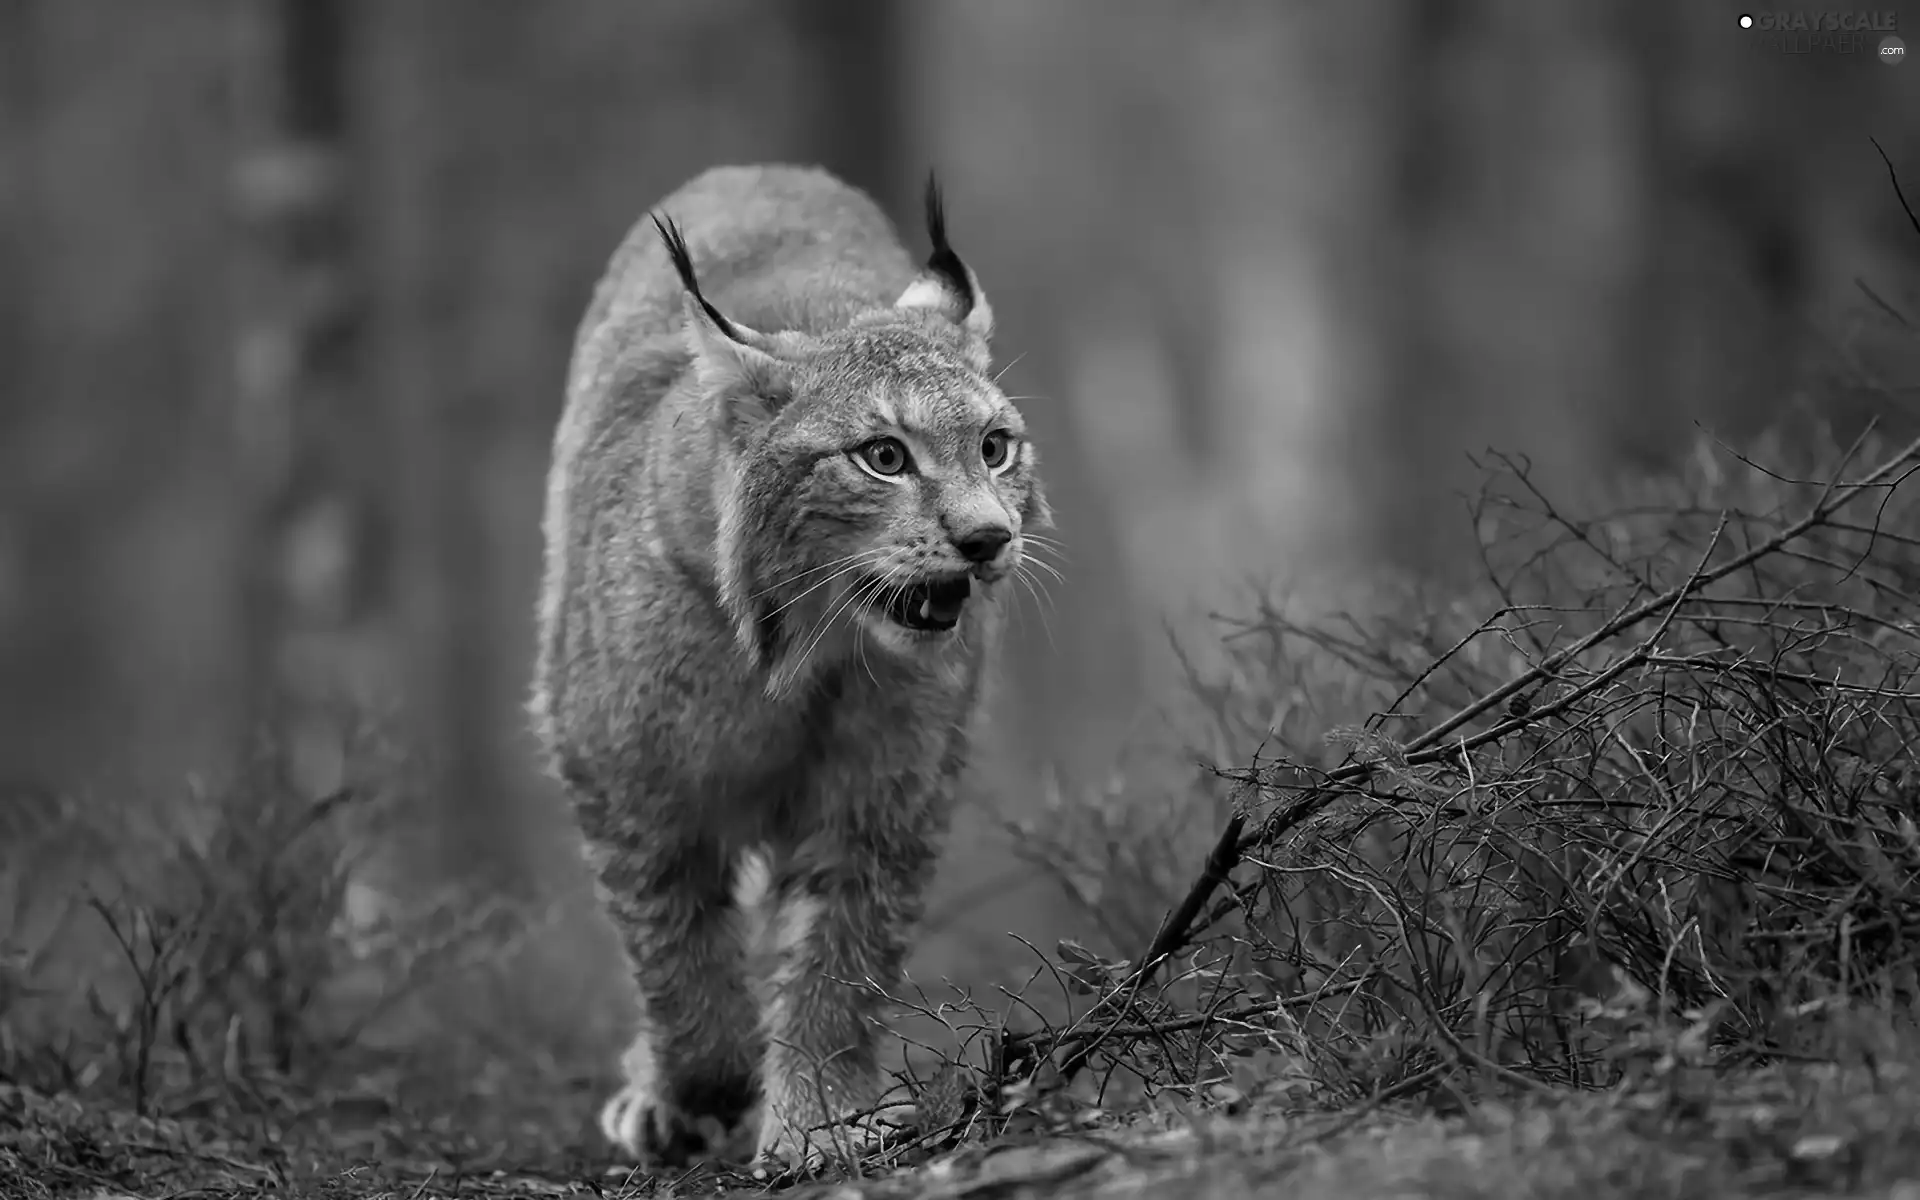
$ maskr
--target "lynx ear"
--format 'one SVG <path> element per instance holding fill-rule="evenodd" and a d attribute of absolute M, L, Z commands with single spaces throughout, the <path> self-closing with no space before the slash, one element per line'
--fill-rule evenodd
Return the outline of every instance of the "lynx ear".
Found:
<path fill-rule="evenodd" d="M 929 173 L 925 194 L 925 218 L 932 251 L 920 276 L 901 294 L 896 306 L 900 308 L 931 310 L 944 316 L 968 336 L 970 354 L 979 370 L 985 371 L 990 363 L 988 343 L 993 330 L 993 314 L 973 272 L 965 265 L 948 243 L 942 196 L 936 177 Z"/>
<path fill-rule="evenodd" d="M 671 219 L 656 214 L 653 219 L 685 291 L 685 330 L 697 380 L 718 407 L 723 429 L 735 439 L 764 424 L 789 397 L 791 367 L 776 351 L 778 340 L 727 319 L 701 292 L 684 237 Z"/>

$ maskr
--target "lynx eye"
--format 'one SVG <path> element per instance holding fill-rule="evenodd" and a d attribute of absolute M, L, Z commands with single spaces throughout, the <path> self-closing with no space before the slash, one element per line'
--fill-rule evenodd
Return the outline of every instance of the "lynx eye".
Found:
<path fill-rule="evenodd" d="M 903 443 L 893 437 L 881 437 L 856 448 L 855 456 L 864 467 L 876 475 L 887 477 L 897 476 L 907 469 L 910 463 L 910 457 Z"/>
<path fill-rule="evenodd" d="M 1010 435 L 1002 429 L 987 433 L 982 442 L 981 449 L 983 460 L 989 469 L 997 471 L 1007 466 L 1011 460 L 1013 443 Z"/>

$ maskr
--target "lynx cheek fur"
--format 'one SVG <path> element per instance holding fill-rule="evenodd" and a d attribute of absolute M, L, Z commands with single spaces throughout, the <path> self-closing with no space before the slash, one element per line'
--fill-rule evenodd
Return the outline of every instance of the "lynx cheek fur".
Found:
<path fill-rule="evenodd" d="M 1025 534 L 1049 522 L 1021 416 L 989 377 L 992 313 L 975 277 L 948 245 L 937 185 L 929 180 L 925 209 L 932 254 L 918 270 L 869 198 L 818 169 L 762 165 L 711 169 L 673 194 L 618 249 L 579 330 L 555 446 L 544 524 L 547 555 L 532 713 L 551 768 L 568 788 L 608 912 L 623 935 L 640 995 L 639 1030 L 623 1060 L 627 1085 L 602 1111 L 606 1134 L 643 1162 L 673 1165 L 752 1151 L 813 1166 L 841 1136 L 816 1127 L 870 1106 L 878 1096 L 876 1001 L 849 981 L 895 981 L 949 813 Z"/>

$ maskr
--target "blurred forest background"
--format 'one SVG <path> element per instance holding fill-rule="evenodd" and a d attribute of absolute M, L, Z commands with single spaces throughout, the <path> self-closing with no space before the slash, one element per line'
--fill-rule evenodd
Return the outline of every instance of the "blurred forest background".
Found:
<path fill-rule="evenodd" d="M 1274 582 L 1333 609 L 1363 605 L 1378 571 L 1436 571 L 1471 537 L 1454 496 L 1483 447 L 1523 451 L 1566 486 L 1663 466 L 1691 444 L 1695 421 L 1734 439 L 1788 416 L 1813 392 L 1831 421 L 1910 420 L 1920 374 L 1852 315 L 1913 283 L 1918 254 L 1872 136 L 1920 195 L 1920 66 L 1769 46 L 1719 0 L 1203 0 L 786 0 L 0 0 L 0 765 L 14 796 L 81 792 L 150 816 L 271 745 L 291 785 L 315 797 L 355 784 L 355 732 L 372 719 L 420 770 L 373 895 L 449 878 L 486 893 L 573 897 L 574 915 L 522 971 L 553 1030 L 599 1027 L 623 985 L 610 940 L 585 905 L 556 790 L 536 772 L 525 721 L 543 477 L 574 327 L 610 250 L 650 204 L 708 165 L 761 160 L 818 161 L 874 194 L 923 250 L 914 194 L 930 166 L 942 173 L 956 246 L 979 273 L 999 315 L 998 355 L 1042 447 L 1069 562 L 1048 606 L 1021 613 L 986 755 L 914 971 L 984 984 L 1025 961 L 1009 930 L 1044 944 L 1066 932 L 1056 884 L 1015 857 L 1001 823 L 1049 794 L 1098 798 L 1121 767 L 1193 788 L 1178 638 L 1206 671 L 1207 613 Z"/>

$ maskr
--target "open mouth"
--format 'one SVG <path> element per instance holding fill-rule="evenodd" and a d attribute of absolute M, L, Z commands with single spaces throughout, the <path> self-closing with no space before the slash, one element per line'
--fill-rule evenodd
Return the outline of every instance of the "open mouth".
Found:
<path fill-rule="evenodd" d="M 971 580 L 967 575 L 924 580 L 902 587 L 887 589 L 879 608 L 889 619 L 908 629 L 921 632 L 944 632 L 956 627 L 972 589 Z"/>

